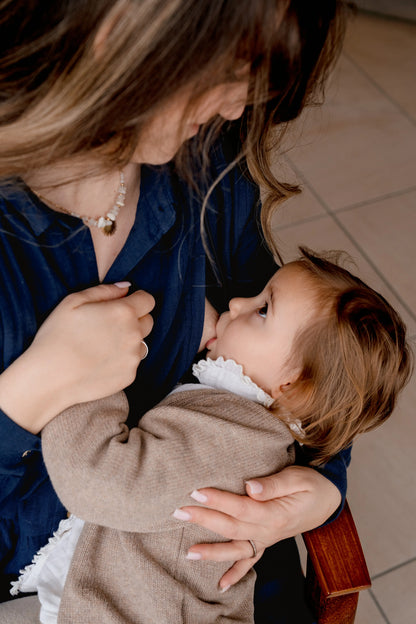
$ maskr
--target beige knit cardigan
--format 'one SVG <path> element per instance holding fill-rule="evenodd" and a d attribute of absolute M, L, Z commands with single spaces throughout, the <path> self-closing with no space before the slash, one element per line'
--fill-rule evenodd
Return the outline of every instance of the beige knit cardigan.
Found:
<path fill-rule="evenodd" d="M 218 586 L 221 576 L 231 566 L 230 562 L 190 561 L 185 558 L 189 547 L 197 543 L 223 541 L 222 537 L 190 523 L 177 520 L 171 516 L 175 508 L 196 503 L 189 496 L 193 489 L 211 486 L 243 495 L 245 480 L 274 473 L 294 461 L 293 439 L 287 428 L 263 406 L 229 392 L 210 389 L 195 389 L 172 394 L 143 416 L 137 428 L 127 429 L 128 404 L 124 392 L 99 401 L 77 405 L 63 412 L 43 430 L 42 441 L 45 462 L 58 495 L 67 508 L 86 522 L 75 552 L 65 586 L 58 618 L 59 624 L 198 624 L 228 623 L 252 624 L 255 574 L 252 570 L 244 579 L 223 594 Z"/>

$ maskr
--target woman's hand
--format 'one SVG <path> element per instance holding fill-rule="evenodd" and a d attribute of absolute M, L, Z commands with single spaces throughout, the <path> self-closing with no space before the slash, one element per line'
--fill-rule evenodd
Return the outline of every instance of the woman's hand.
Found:
<path fill-rule="evenodd" d="M 190 506 L 184 507 L 179 511 L 189 514 L 189 520 L 223 536 L 231 541 L 223 543 L 199 544 L 190 548 L 190 559 L 200 559 L 220 561 L 236 561 L 221 579 L 220 586 L 223 590 L 238 582 L 261 556 L 265 548 L 281 540 L 315 528 L 325 522 L 338 507 L 341 501 L 340 492 L 328 479 L 312 468 L 296 466 L 289 466 L 276 475 L 248 481 L 246 485 L 247 496 L 241 496 L 206 487 L 193 494 L 193 498 L 203 503 L 205 507 Z M 247 540 L 253 540 L 257 550 L 257 556 L 253 558 L 253 548 Z"/>
<path fill-rule="evenodd" d="M 108 396 L 124 388 L 134 380 L 138 366 L 146 351 L 145 347 L 141 342 L 151 331 L 154 322 L 150 314 L 154 306 L 153 296 L 141 290 L 127 296 L 129 283 L 119 285 L 101 285 L 67 296 L 54 310 L 41 326 L 29 348 L 0 376 L 0 404 L 2 409 L 21 426 L 36 434 L 57 414 L 71 405 Z"/>

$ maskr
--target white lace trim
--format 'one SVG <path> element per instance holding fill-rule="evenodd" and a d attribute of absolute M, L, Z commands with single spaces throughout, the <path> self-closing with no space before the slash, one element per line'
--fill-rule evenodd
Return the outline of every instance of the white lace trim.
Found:
<path fill-rule="evenodd" d="M 9 593 L 14 596 L 21 592 L 30 592 L 37 591 L 38 579 L 43 566 L 46 562 L 51 551 L 55 548 L 57 543 L 61 540 L 64 534 L 71 530 L 76 519 L 72 514 L 69 518 L 61 520 L 58 528 L 49 539 L 46 545 L 41 548 L 34 556 L 32 562 L 23 569 L 19 571 L 21 576 L 15 581 L 11 582 L 12 587 Z"/>
<path fill-rule="evenodd" d="M 274 399 L 262 389 L 253 382 L 251 378 L 243 373 L 243 367 L 230 359 L 226 360 L 221 356 L 215 360 L 208 358 L 193 365 L 192 371 L 201 383 L 217 389 L 227 390 L 248 399 L 252 400 L 269 408 L 273 403 Z"/>

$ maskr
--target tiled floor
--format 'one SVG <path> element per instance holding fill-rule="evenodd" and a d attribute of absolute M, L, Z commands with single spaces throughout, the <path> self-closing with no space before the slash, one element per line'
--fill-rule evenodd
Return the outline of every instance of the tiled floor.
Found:
<path fill-rule="evenodd" d="M 281 178 L 297 177 L 304 189 L 302 196 L 289 200 L 275 218 L 275 233 L 285 260 L 292 258 L 298 244 L 305 244 L 314 249 L 346 249 L 352 256 L 362 277 L 386 296 L 404 317 L 415 345 L 416 341 L 416 24 L 360 13 L 350 26 L 345 49 L 328 91 L 326 105 L 309 110 L 296 126 L 285 156 L 279 164 Z M 416 379 L 414 375 L 391 419 L 380 429 L 361 438 L 354 444 L 352 465 L 349 471 L 349 500 L 362 542 L 373 583 L 371 590 L 362 593 L 355 624 L 415 624 L 416 618 Z"/>

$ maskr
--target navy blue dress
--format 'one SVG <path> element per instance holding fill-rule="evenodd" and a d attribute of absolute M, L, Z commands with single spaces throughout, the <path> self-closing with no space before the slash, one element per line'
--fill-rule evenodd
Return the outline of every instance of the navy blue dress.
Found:
<path fill-rule="evenodd" d="M 212 196 L 205 218 L 207 241 L 215 266 L 208 262 L 200 234 L 200 216 L 201 200 L 176 175 L 171 165 L 160 167 L 142 167 L 141 190 L 134 225 L 123 248 L 105 278 L 106 284 L 127 279 L 132 283 L 131 292 L 139 288 L 150 292 L 156 300 L 153 331 L 147 340 L 150 355 L 141 363 L 136 380 L 126 391 L 136 418 L 162 399 L 188 371 L 199 346 L 204 320 L 205 294 L 220 312 L 226 309 L 230 297 L 254 295 L 261 289 L 277 268 L 266 247 L 259 227 L 259 191 L 248 176 L 237 166 L 225 176 Z M 94 250 L 89 231 L 77 218 L 50 210 L 23 185 L 19 188 L 4 187 L 0 192 L 0 370 L 7 368 L 30 344 L 40 324 L 66 295 L 99 283 Z M 0 582 L 2 600 L 8 599 L 9 583 L 48 539 L 66 512 L 55 494 L 43 463 L 40 437 L 27 432 L 12 421 L 0 409 Z M 324 471 L 345 495 L 346 465 L 350 458 L 348 453 L 337 456 Z M 215 148 L 211 174 L 215 177 L 226 165 L 231 153 L 226 141 Z"/>

